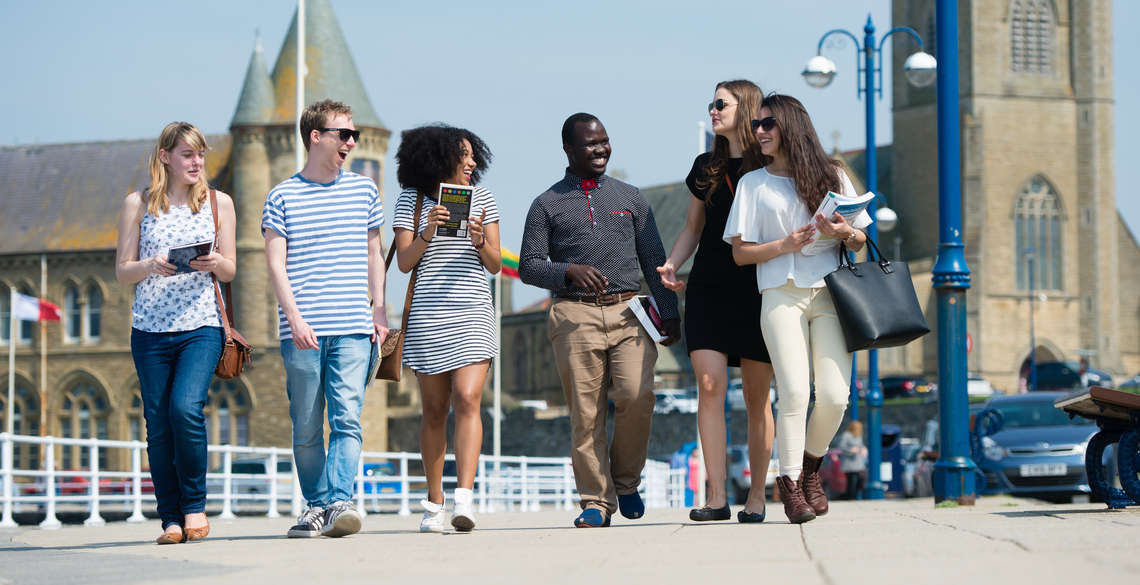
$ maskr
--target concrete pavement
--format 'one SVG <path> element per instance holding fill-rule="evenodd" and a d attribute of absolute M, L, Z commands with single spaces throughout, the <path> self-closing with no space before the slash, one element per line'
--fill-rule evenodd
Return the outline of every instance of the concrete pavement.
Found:
<path fill-rule="evenodd" d="M 418 534 L 418 516 L 368 515 L 363 533 L 342 539 L 284 539 L 290 519 L 241 518 L 226 522 L 214 519 L 210 537 L 201 543 L 165 546 L 151 544 L 160 531 L 157 520 L 141 524 L 111 523 L 103 527 L 70 526 L 54 531 L 25 528 L 0 531 L 0 581 L 1 585 L 188 583 L 234 584 L 399 583 L 680 583 L 792 583 L 796 585 L 969 583 L 1098 585 L 1135 582 L 1140 573 L 1140 508 L 1111 511 L 1098 504 L 1060 505 L 1002 497 L 981 499 L 976 507 L 935 508 L 931 500 L 835 502 L 830 514 L 800 527 L 788 524 L 778 503 L 770 506 L 768 523 L 757 525 L 691 523 L 685 510 L 649 510 L 644 520 L 630 521 L 618 517 L 609 529 L 576 529 L 569 526 L 574 514 L 559 510 L 481 515 L 475 533 Z"/>

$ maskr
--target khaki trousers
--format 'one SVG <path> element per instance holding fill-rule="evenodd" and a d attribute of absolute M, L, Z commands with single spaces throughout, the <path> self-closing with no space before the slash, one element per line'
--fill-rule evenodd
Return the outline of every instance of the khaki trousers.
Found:
<path fill-rule="evenodd" d="M 567 300 L 555 300 L 548 315 L 548 329 L 563 389 L 569 406 L 572 439 L 571 458 L 582 509 L 597 508 L 612 516 L 617 511 L 617 495 L 637 492 L 646 457 L 654 403 L 653 380 L 657 349 L 632 312 L 623 302 L 607 307 Z M 615 404 L 613 442 L 607 446 L 606 419 L 610 399 Z"/>

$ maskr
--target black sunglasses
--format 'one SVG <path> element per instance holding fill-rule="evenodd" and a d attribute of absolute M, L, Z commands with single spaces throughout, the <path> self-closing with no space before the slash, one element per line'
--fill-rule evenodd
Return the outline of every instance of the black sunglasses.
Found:
<path fill-rule="evenodd" d="M 722 111 L 729 106 L 736 105 L 738 104 L 725 102 L 725 100 L 717 98 L 714 102 L 709 103 L 708 108 L 709 112 L 715 109 L 717 111 Z"/>
<path fill-rule="evenodd" d="M 346 142 L 351 138 L 356 141 L 359 141 L 360 131 L 346 128 L 317 128 L 321 132 L 338 132 L 341 141 Z"/>
<path fill-rule="evenodd" d="M 771 131 L 776 125 L 776 119 L 770 116 L 759 120 L 755 119 L 751 120 L 751 127 L 754 132 L 759 128 L 763 128 L 764 131 Z"/>

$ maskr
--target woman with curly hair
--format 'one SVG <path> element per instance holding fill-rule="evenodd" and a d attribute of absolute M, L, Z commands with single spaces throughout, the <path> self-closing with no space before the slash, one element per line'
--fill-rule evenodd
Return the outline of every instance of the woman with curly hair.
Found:
<path fill-rule="evenodd" d="M 732 519 L 726 491 L 725 419 L 723 409 L 728 383 L 728 366 L 740 367 L 748 422 L 747 440 L 754 487 L 736 519 L 742 523 L 759 523 L 765 521 L 765 476 L 773 444 L 774 425 L 769 393 L 773 370 L 764 340 L 759 336 L 761 299 L 752 265 L 739 266 L 733 261 L 732 246 L 721 239 L 735 195 L 735 189 L 743 174 L 760 166 L 749 122 L 758 115 L 763 94 L 759 87 L 747 79 L 719 82 L 708 109 L 715 138 L 712 151 L 698 155 L 686 180 L 691 193 L 685 225 L 665 263 L 658 270 L 666 287 L 679 292 L 686 289 L 685 337 L 698 385 L 698 426 L 708 479 L 706 506 L 689 511 L 691 521 L 715 521 Z M 676 267 L 683 265 L 696 250 L 687 285 L 677 277 Z"/>
<path fill-rule="evenodd" d="M 779 473 L 777 485 L 786 516 L 793 523 L 804 523 L 829 511 L 819 472 L 822 459 L 844 416 L 850 383 L 851 359 L 836 312 L 823 278 L 839 266 L 835 247 L 811 256 L 801 252 L 817 231 L 855 252 L 863 247 L 867 236 L 860 230 L 871 224 L 870 215 L 863 211 L 850 225 L 838 212 L 829 217 L 814 213 L 829 191 L 855 196 L 851 180 L 824 151 L 807 112 L 799 101 L 787 95 L 768 95 L 751 126 L 759 145 L 763 167 L 742 176 L 722 238 L 732 244 L 734 258 L 739 265 L 756 264 L 757 287 L 762 293 L 761 326 L 780 394 L 776 433 L 779 440 Z M 809 422 L 807 412 L 814 380 L 815 401 Z"/>
<path fill-rule="evenodd" d="M 404 189 L 397 200 L 393 222 L 399 269 L 403 272 L 417 271 L 409 314 L 403 356 L 404 362 L 417 373 L 423 412 L 420 435 L 421 453 L 428 485 L 428 498 L 421 502 L 425 510 L 420 532 L 444 531 L 445 513 L 442 479 L 446 444 L 446 424 L 449 406 L 455 411 L 455 444 L 457 480 L 451 524 L 458 531 L 470 531 L 475 525 L 472 490 L 482 441 L 480 410 L 482 390 L 491 359 L 498 354 L 492 299 L 485 273 L 497 274 L 501 267 L 498 210 L 490 190 L 474 187 L 468 238 L 439 237 L 436 230 L 450 218 L 449 210 L 437 201 L 440 183 L 476 185 L 490 164 L 491 154 L 485 143 L 469 130 L 438 124 L 404 131 L 396 156 L 398 181 Z M 423 200 L 418 225 L 414 225 L 413 215 L 417 200 Z"/>

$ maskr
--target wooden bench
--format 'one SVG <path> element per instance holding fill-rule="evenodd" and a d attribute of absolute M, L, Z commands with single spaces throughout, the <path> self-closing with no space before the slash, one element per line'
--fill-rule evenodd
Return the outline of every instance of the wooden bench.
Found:
<path fill-rule="evenodd" d="M 1109 508 L 1122 508 L 1126 506 L 1140 504 L 1140 413 L 1140 395 L 1102 387 L 1095 386 L 1086 391 L 1061 398 L 1055 401 L 1055 406 L 1072 416 L 1080 416 L 1095 421 L 1101 430 L 1090 439 L 1085 455 L 1086 471 L 1090 487 L 1097 498 L 1107 503 Z M 1122 489 L 1113 487 L 1112 478 L 1102 465 L 1105 448 L 1116 443 L 1116 467 Z"/>

